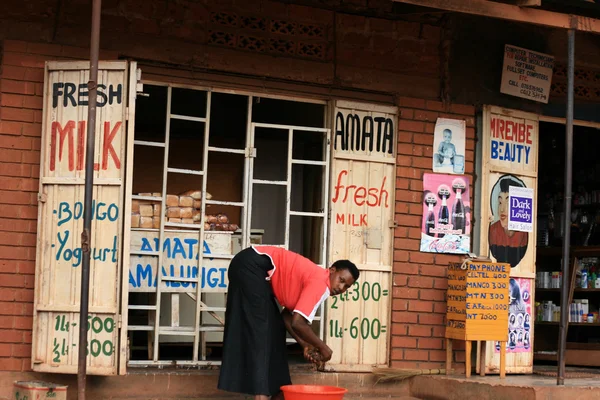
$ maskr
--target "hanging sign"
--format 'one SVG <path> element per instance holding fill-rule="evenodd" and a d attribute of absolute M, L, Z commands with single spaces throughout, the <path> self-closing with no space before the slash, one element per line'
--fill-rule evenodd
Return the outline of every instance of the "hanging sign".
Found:
<path fill-rule="evenodd" d="M 468 263 L 463 270 L 460 263 L 450 263 L 448 270 L 447 314 L 446 330 L 445 337 L 460 340 L 484 340 L 506 341 L 508 334 L 506 327 L 508 322 L 510 265 L 501 263 L 480 262 L 476 263 Z"/>
<path fill-rule="evenodd" d="M 509 189 L 509 204 L 508 229 L 513 231 L 532 232 L 533 230 L 533 189 L 520 187 L 511 186 Z"/>
<path fill-rule="evenodd" d="M 523 98 L 548 104 L 552 76 L 554 65 L 554 58 L 553 56 L 513 46 L 506 44 L 505 49 L 501 88 L 501 93 Z"/>
<path fill-rule="evenodd" d="M 465 176 L 460 176 L 433 174 L 425 173 L 423 184 L 423 214 L 420 252 L 459 254 L 466 254 L 470 252 L 470 207 L 469 178 Z"/>

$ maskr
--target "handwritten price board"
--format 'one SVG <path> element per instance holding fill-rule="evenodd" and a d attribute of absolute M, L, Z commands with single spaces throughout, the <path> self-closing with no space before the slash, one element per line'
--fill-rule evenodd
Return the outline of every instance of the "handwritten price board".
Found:
<path fill-rule="evenodd" d="M 461 264 L 450 263 L 448 271 L 447 312 L 446 338 L 473 341 L 506 341 L 509 311 L 509 288 L 510 268 L 509 264 L 485 262 L 468 263 L 465 270 L 461 269 Z"/>

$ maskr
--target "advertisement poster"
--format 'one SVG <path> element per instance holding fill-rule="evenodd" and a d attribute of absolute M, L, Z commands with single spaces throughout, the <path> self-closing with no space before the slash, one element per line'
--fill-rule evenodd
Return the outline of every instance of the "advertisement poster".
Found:
<path fill-rule="evenodd" d="M 423 210 L 422 229 L 420 251 L 422 252 L 456 254 L 466 254 L 470 252 L 471 211 L 470 204 L 469 177 L 425 173 L 423 184 Z"/>
<path fill-rule="evenodd" d="M 464 174 L 465 166 L 466 130 L 466 122 L 463 120 L 437 118 L 434 135 L 433 172 L 437 173 L 458 174 Z"/>
<path fill-rule="evenodd" d="M 548 104 L 554 64 L 554 58 L 553 56 L 506 44 L 505 49 L 501 86 L 501 93 L 523 98 Z"/>
<path fill-rule="evenodd" d="M 524 181 L 513 175 L 501 175 L 493 185 L 490 192 L 490 205 L 491 211 L 488 238 L 490 253 L 497 262 L 506 263 L 510 264 L 511 268 L 515 268 L 520 264 L 528 250 L 529 232 L 516 231 L 511 229 L 509 225 L 510 201 L 510 188 L 526 189 L 526 185 Z"/>
<path fill-rule="evenodd" d="M 523 188 L 511 186 L 509 189 L 509 204 L 508 229 L 513 231 L 532 232 L 533 230 L 533 188 Z"/>
<path fill-rule="evenodd" d="M 531 295 L 531 279 L 521 278 L 510 278 L 510 290 L 509 294 L 510 298 L 509 309 L 509 336 L 507 346 L 507 353 L 526 353 L 531 350 L 532 318 Z M 495 342 L 495 352 L 500 353 L 500 342 Z"/>

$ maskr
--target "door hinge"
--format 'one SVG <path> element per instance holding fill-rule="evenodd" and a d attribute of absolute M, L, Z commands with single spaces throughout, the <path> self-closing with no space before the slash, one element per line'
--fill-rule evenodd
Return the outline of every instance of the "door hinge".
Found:
<path fill-rule="evenodd" d="M 395 220 L 390 220 L 388 226 L 389 228 L 393 229 L 399 227 L 399 225 L 397 221 Z"/>
<path fill-rule="evenodd" d="M 118 329 L 121 329 L 122 327 L 122 316 L 120 315 L 118 315 Z"/>
<path fill-rule="evenodd" d="M 256 158 L 256 154 L 257 154 L 256 148 L 246 148 L 245 151 L 245 157 L 248 158 Z"/>
<path fill-rule="evenodd" d="M 38 198 L 38 202 L 43 203 L 45 203 L 47 200 L 47 195 L 44 193 L 38 193 L 37 198 Z"/>

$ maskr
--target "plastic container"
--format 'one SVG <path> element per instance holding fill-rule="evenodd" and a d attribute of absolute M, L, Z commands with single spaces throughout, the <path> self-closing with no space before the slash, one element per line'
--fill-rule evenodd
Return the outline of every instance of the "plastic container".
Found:
<path fill-rule="evenodd" d="M 334 386 L 310 385 L 286 385 L 281 387 L 282 392 L 283 391 L 285 400 L 342 400 L 347 390 L 343 388 Z"/>

